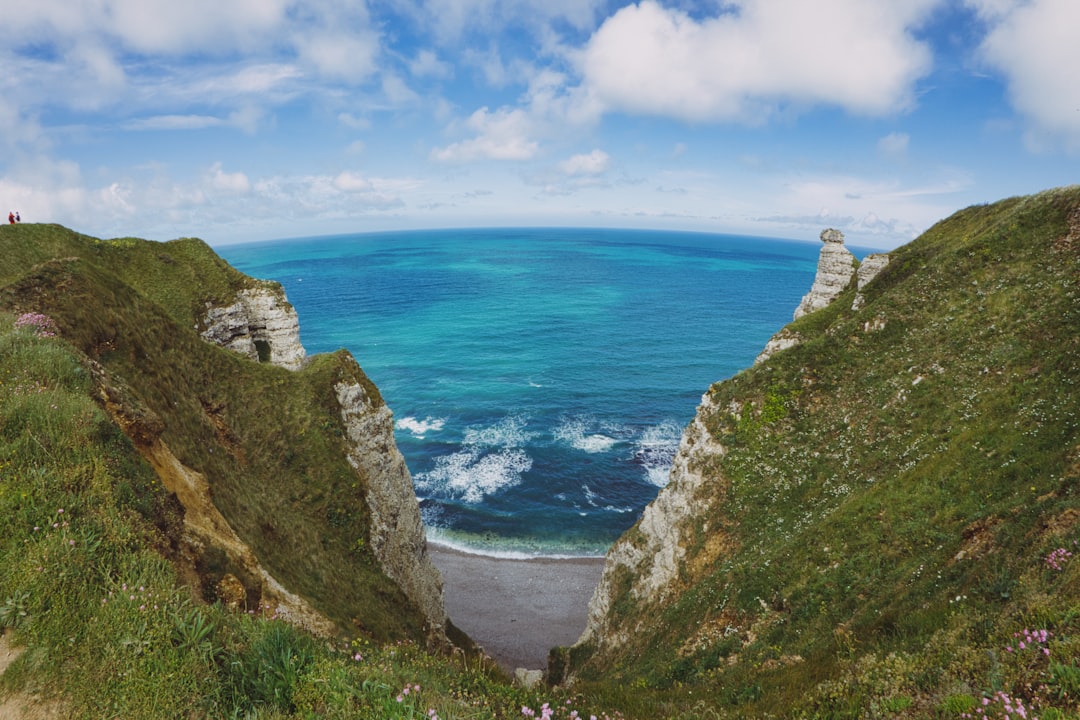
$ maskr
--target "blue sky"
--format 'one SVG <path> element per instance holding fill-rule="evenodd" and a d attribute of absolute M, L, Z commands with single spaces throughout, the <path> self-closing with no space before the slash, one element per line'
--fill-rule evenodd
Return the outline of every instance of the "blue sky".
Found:
<path fill-rule="evenodd" d="M 28 221 L 57 222 L 98 237 L 135 236 L 158 239 L 197 235 L 214 244 L 322 234 L 428 227 L 542 225 L 670 228 L 815 240 L 822 227 L 840 227 L 853 245 L 894 248 L 961 207 L 1080 181 L 1080 3 L 1076 0 L 647 0 L 634 4 L 596 0 L 225 0 L 0 0 L 5 30 L 0 41 L 0 201 Z"/>

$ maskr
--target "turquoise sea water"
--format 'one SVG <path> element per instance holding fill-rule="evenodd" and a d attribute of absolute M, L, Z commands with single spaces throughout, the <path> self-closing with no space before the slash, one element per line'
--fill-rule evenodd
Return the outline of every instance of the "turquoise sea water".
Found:
<path fill-rule="evenodd" d="M 683 429 L 709 385 L 748 367 L 771 335 L 790 320 L 795 307 L 812 284 L 820 244 L 709 234 L 590 229 L 484 229 L 399 232 L 296 239 L 222 247 L 218 252 L 245 274 L 280 281 L 299 314 L 302 341 L 310 354 L 348 348 L 381 391 L 396 419 L 396 440 L 410 468 L 430 539 L 476 551 L 508 555 L 598 555 L 634 521 L 664 483 Z"/>

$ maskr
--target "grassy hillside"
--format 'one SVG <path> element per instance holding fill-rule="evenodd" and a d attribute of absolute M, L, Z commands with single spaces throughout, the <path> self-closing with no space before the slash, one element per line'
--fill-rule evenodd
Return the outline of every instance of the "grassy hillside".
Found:
<path fill-rule="evenodd" d="M 687 696 L 702 697 L 711 717 L 960 717 L 986 705 L 987 717 L 1004 717 L 1006 704 L 1047 717 L 1076 717 L 1080 693 L 1080 556 L 1080 451 L 1080 189 L 1073 188 L 963 210 L 892 254 L 892 263 L 866 290 L 867 303 L 852 313 L 853 289 L 830 306 L 790 325 L 805 342 L 708 390 L 715 409 L 702 419 L 727 454 L 707 459 L 709 509 L 685 520 L 694 530 L 673 599 L 656 608 L 635 601 L 628 576 L 611 614 L 617 628 L 633 630 L 629 644 L 613 654 L 576 647 L 572 659 L 581 676 L 655 690 L 651 713 L 684 717 L 700 716 L 686 709 Z"/>

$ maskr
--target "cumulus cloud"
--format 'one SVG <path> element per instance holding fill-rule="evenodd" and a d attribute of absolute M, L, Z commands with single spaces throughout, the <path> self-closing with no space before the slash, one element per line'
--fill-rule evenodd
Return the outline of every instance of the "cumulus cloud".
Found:
<path fill-rule="evenodd" d="M 422 49 L 409 63 L 409 70 L 414 77 L 426 77 L 444 79 L 453 76 L 453 66 L 442 60 L 432 50 Z"/>
<path fill-rule="evenodd" d="M 1080 44 L 1076 37 L 1076 30 L 1080 25 L 1080 4 L 1073 0 L 967 0 L 990 26 L 980 50 L 981 59 L 1004 76 L 1012 106 L 1032 124 L 1028 140 L 1034 147 L 1042 149 L 1062 144 L 1071 151 L 1080 152 L 1080 84 L 1076 80 L 1076 68 L 1080 66 Z"/>
<path fill-rule="evenodd" d="M 227 173 L 222 170 L 222 163 L 218 162 L 211 167 L 207 176 L 207 181 L 212 189 L 219 191 L 234 193 L 247 193 L 250 189 L 251 185 L 246 174 L 242 172 Z"/>
<path fill-rule="evenodd" d="M 431 159 L 441 162 L 457 162 L 481 159 L 508 160 L 528 160 L 538 152 L 539 143 L 531 138 L 532 121 L 525 110 L 518 108 L 502 108 L 492 113 L 486 106 L 472 113 L 465 126 L 476 133 L 475 137 L 432 150 Z"/>
<path fill-rule="evenodd" d="M 595 149 L 587 154 L 577 154 L 560 163 L 559 167 L 562 172 L 569 176 L 586 176 L 603 174 L 608 169 L 611 159 L 609 155 L 601 150 Z"/>
<path fill-rule="evenodd" d="M 6 33 L 18 38 L 53 38 L 57 43 L 74 38 L 96 37 L 116 43 L 128 50 L 147 54 L 200 52 L 227 53 L 238 47 L 251 48 L 284 22 L 291 0 L 170 0 L 106 0 L 90 3 L 72 3 L 66 0 L 36 0 L 4 15 Z"/>
<path fill-rule="evenodd" d="M 336 176 L 333 181 L 334 188 L 335 187 L 343 192 L 363 192 L 370 191 L 373 187 L 371 181 L 355 173 L 349 171 L 345 171 Z"/>
<path fill-rule="evenodd" d="M 306 31 L 297 34 L 294 43 L 301 60 L 313 66 L 318 74 L 331 79 L 353 82 L 359 82 L 367 79 L 376 72 L 379 47 L 378 37 L 372 32 L 327 31 L 312 33 Z"/>
<path fill-rule="evenodd" d="M 758 123 L 785 105 L 835 105 L 857 114 L 881 115 L 901 111 L 912 107 L 915 82 L 930 71 L 931 50 L 911 33 L 941 0 L 821 0 L 811 3 L 804 0 L 738 0 L 723 4 L 727 12 L 700 20 L 677 9 L 664 7 L 653 0 L 645 0 L 617 11 L 596 31 L 578 58 L 584 87 L 606 110 L 659 115 L 695 121 L 733 120 Z"/>

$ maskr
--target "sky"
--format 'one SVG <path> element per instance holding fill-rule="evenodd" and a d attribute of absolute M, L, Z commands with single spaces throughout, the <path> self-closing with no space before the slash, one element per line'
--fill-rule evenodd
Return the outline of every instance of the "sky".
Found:
<path fill-rule="evenodd" d="M 183 0 L 0 0 L 0 202 L 29 222 L 56 222 L 97 237 L 202 238 L 213 245 L 301 236 L 443 227 L 513 226 L 630 227 L 716 232 L 812 240 L 826 227 L 839 228 L 853 245 L 891 250 L 962 207 L 1080 182 L 1080 0 L 643 0 L 637 4 L 599 0 Z"/>

